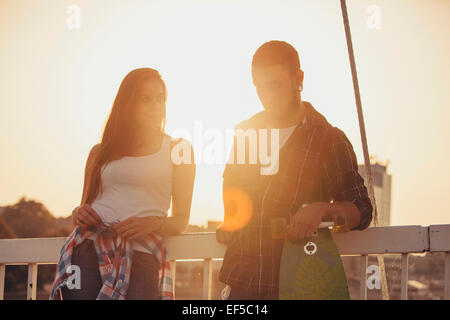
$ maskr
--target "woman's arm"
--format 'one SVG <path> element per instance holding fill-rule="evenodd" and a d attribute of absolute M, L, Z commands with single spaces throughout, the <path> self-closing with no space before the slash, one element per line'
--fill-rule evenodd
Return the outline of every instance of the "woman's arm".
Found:
<path fill-rule="evenodd" d="M 84 205 L 85 204 L 88 197 L 88 186 L 91 181 L 92 177 L 92 171 L 95 159 L 100 148 L 100 144 L 97 144 L 92 147 L 87 159 L 85 167 L 84 178 L 83 190 L 82 195 L 80 206 Z"/>
<path fill-rule="evenodd" d="M 196 168 L 192 146 L 190 144 L 191 154 L 191 160 L 189 164 L 182 163 L 174 166 L 172 189 L 172 215 L 164 219 L 162 225 L 156 232 L 163 236 L 170 236 L 182 233 L 186 228 L 189 222 L 191 205 Z"/>
<path fill-rule="evenodd" d="M 85 167 L 83 188 L 81 201 L 80 206 L 77 206 L 72 212 L 72 221 L 74 228 L 78 225 L 82 226 L 87 227 L 91 225 L 97 226 L 102 223 L 101 219 L 98 215 L 86 202 L 88 195 L 88 185 L 91 181 L 92 167 L 94 163 L 95 157 L 100 147 L 100 144 L 95 144 L 91 149 L 88 156 Z M 83 225 L 83 221 L 84 219 L 87 225 Z M 81 215 L 78 214 L 81 209 Z"/>

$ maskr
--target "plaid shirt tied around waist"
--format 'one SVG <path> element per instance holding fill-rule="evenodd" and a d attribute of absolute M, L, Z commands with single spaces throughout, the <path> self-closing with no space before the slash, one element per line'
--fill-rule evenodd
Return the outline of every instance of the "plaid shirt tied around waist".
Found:
<path fill-rule="evenodd" d="M 130 241 L 125 240 L 120 237 L 114 238 L 103 237 L 101 233 L 107 229 L 103 226 L 99 227 L 95 232 L 82 228 L 78 226 L 74 229 L 65 242 L 61 249 L 61 254 L 51 292 L 50 300 L 58 300 L 62 298 L 60 288 L 64 286 L 72 273 L 71 265 L 73 249 L 87 239 L 94 235 L 93 241 L 99 260 L 99 270 L 103 283 L 96 300 L 121 300 L 126 299 L 131 271 L 132 254 L 133 252 Z M 166 251 L 162 236 L 155 233 L 150 233 L 145 238 L 137 239 L 139 243 L 155 255 L 160 264 L 159 273 L 159 292 L 158 299 L 163 300 L 174 300 L 174 294 L 173 285 L 170 270 L 170 265 L 166 258 Z"/>
<path fill-rule="evenodd" d="M 314 202 L 347 201 L 353 202 L 360 212 L 360 225 L 353 230 L 362 230 L 368 227 L 372 219 L 372 207 L 363 178 L 359 175 L 356 156 L 349 140 L 341 130 L 330 125 L 322 115 L 308 102 L 303 102 L 305 109 L 305 115 L 279 152 L 279 171 L 272 175 L 262 175 L 259 160 L 254 164 L 227 163 L 223 175 L 223 188 L 232 187 L 245 192 L 252 202 L 252 215 L 248 223 L 240 229 L 233 232 L 232 239 L 227 248 L 219 275 L 220 281 L 234 287 L 258 294 L 270 295 L 277 299 L 279 272 L 283 243 L 283 239 L 271 239 L 271 218 L 286 218 L 288 223 L 290 217 L 296 213 L 302 205 Z M 267 129 L 264 110 L 237 125 L 235 129 Z M 235 136 L 233 150 L 235 157 L 237 141 Z M 249 151 L 249 144 L 246 140 L 246 157 Z M 256 146 L 259 150 L 259 136 Z"/>

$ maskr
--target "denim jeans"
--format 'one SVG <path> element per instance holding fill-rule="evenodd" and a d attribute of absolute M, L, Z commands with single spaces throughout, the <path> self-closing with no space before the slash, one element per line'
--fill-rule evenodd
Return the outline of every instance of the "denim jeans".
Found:
<path fill-rule="evenodd" d="M 95 300 L 102 286 L 101 276 L 99 270 L 99 266 L 97 254 L 92 240 L 86 239 L 79 245 L 73 249 L 72 264 L 78 266 L 80 270 L 81 289 L 69 289 L 65 286 L 61 288 L 62 298 L 65 300 Z M 127 300 L 156 300 L 158 297 L 159 275 L 159 263 L 157 259 L 154 255 L 134 250 L 132 260 L 130 279 L 127 295 Z"/>

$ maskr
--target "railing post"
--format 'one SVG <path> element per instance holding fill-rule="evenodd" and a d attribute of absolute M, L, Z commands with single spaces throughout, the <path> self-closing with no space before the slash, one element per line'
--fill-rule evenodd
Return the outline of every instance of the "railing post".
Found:
<path fill-rule="evenodd" d="M 445 274 L 444 293 L 444 299 L 446 300 L 450 300 L 450 252 L 445 252 Z"/>
<path fill-rule="evenodd" d="M 212 259 L 205 259 L 203 265 L 203 280 L 202 299 L 205 300 L 211 300 L 211 296 L 212 270 Z"/>
<path fill-rule="evenodd" d="M 173 286 L 174 295 L 175 297 L 176 285 L 176 260 L 171 260 L 170 262 L 171 274 Z"/>
<path fill-rule="evenodd" d="M 408 253 L 402 253 L 401 256 L 402 256 L 401 279 L 401 299 L 403 300 L 407 300 L 408 278 Z"/>
<path fill-rule="evenodd" d="M 4 293 L 5 275 L 5 264 L 0 264 L 0 300 L 4 300 Z"/>
<path fill-rule="evenodd" d="M 36 300 L 37 284 L 37 275 L 38 267 L 37 263 L 32 263 L 28 264 L 28 271 L 27 292 L 27 300 Z"/>
<path fill-rule="evenodd" d="M 368 255 L 365 254 L 360 256 L 361 265 L 360 274 L 360 300 L 367 300 L 367 283 L 366 285 L 367 273 Z"/>

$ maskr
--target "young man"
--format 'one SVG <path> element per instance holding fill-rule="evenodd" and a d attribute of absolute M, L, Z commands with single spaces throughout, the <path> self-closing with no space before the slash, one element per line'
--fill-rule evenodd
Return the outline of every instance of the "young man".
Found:
<path fill-rule="evenodd" d="M 223 175 L 223 186 L 225 217 L 225 224 L 217 230 L 217 240 L 228 245 L 218 279 L 232 288 L 228 299 L 278 299 L 278 281 L 283 239 L 274 239 L 270 228 L 274 218 L 285 218 L 288 224 L 287 235 L 289 239 L 311 237 L 322 221 L 343 220 L 348 230 L 362 230 L 368 227 L 372 219 L 372 208 L 363 179 L 358 173 L 357 160 L 351 143 L 340 129 L 329 124 L 323 115 L 316 111 L 310 103 L 301 99 L 304 74 L 301 69 L 297 51 L 288 43 L 281 41 L 270 41 L 259 47 L 253 56 L 252 67 L 253 81 L 264 110 L 239 123 L 236 128 L 244 131 L 275 128 L 279 128 L 279 167 L 271 174 L 261 174 L 262 162 L 241 164 L 235 160 L 227 163 Z M 250 217 L 246 220 L 240 216 L 243 199 L 251 203 Z M 227 229 L 227 220 L 245 220 L 245 224 L 234 230 Z M 234 147 L 234 157 L 240 151 L 235 136 Z M 246 155 L 252 147 L 250 143 L 246 144 Z M 227 192 L 238 189 L 240 196 L 233 196 L 237 192 Z"/>

